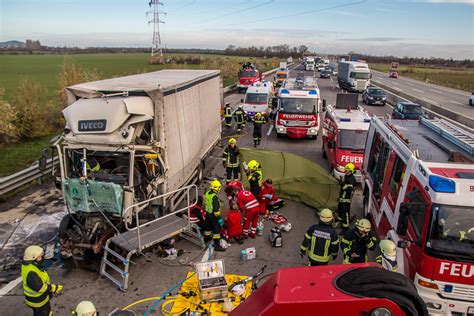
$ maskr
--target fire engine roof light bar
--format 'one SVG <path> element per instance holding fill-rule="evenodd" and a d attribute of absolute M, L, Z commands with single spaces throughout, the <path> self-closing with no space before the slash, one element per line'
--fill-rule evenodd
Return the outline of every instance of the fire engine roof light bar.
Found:
<path fill-rule="evenodd" d="M 310 90 L 308 94 L 311 95 L 317 95 L 317 91 L 315 90 Z"/>
<path fill-rule="evenodd" d="M 435 175 L 430 175 L 429 178 L 429 184 L 432 189 L 437 192 L 444 193 L 455 193 L 455 182 L 449 179 L 447 179 L 443 177 Z"/>

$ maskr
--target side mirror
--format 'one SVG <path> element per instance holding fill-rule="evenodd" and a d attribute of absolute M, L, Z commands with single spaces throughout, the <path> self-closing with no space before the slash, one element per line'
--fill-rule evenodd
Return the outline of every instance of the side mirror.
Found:
<path fill-rule="evenodd" d="M 322 102 L 322 111 L 326 111 L 326 99 L 323 99 Z"/>
<path fill-rule="evenodd" d="M 41 157 L 39 158 L 38 165 L 39 170 L 42 172 L 46 170 L 48 155 L 49 157 L 49 151 L 47 148 L 42 150 Z"/>
<path fill-rule="evenodd" d="M 408 205 L 404 203 L 402 203 L 400 207 L 400 213 L 397 225 L 397 234 L 402 235 L 400 236 L 405 236 L 407 232 L 408 220 L 410 213 L 410 209 Z"/>

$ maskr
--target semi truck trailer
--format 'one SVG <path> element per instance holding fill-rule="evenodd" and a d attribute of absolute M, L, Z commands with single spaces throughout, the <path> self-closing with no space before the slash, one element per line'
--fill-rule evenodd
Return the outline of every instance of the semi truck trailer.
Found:
<path fill-rule="evenodd" d="M 343 61 L 338 62 L 338 82 L 340 88 L 348 91 L 357 92 L 361 92 L 365 90 L 370 84 L 371 74 L 368 64 L 359 62 Z"/>

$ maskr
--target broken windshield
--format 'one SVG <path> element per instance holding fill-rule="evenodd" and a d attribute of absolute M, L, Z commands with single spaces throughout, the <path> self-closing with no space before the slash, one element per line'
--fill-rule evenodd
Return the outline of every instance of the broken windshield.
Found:
<path fill-rule="evenodd" d="M 111 213 L 121 215 L 122 211 L 123 195 L 123 190 L 121 186 L 114 183 L 109 183 L 91 180 L 71 179 L 67 179 L 62 183 L 62 188 L 65 200 L 70 211 L 75 212 L 100 212 Z"/>

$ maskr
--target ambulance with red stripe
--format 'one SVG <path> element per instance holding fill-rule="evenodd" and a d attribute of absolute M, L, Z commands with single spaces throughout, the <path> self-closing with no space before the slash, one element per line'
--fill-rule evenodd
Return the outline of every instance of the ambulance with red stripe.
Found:
<path fill-rule="evenodd" d="M 380 119 L 372 116 L 368 134 L 363 165 L 364 187 L 364 211 L 371 219 L 379 239 L 386 238 L 392 239 L 398 246 L 397 251 L 399 271 L 413 279 L 420 295 L 426 304 L 431 315 L 474 315 L 474 135 L 467 130 L 442 119 L 432 119 L 422 118 L 418 121 Z"/>
<path fill-rule="evenodd" d="M 336 106 L 328 105 L 323 122 L 322 139 L 322 156 L 328 160 L 332 174 L 339 180 L 343 180 L 345 173 L 345 165 L 350 162 L 354 164 L 356 171 L 355 176 L 359 183 L 362 179 L 360 172 L 364 157 L 364 152 L 368 130 L 370 125 L 370 117 L 368 113 L 364 108 L 357 106 L 353 109 L 346 107 L 341 108 Z"/>
<path fill-rule="evenodd" d="M 286 135 L 291 138 L 308 138 L 316 139 L 320 128 L 320 122 L 319 113 L 321 113 L 321 102 L 319 89 L 316 84 L 310 85 L 306 84 L 308 81 L 303 78 L 290 78 L 285 81 L 279 91 L 278 102 L 275 124 L 276 133 L 278 138 L 282 137 Z"/>

